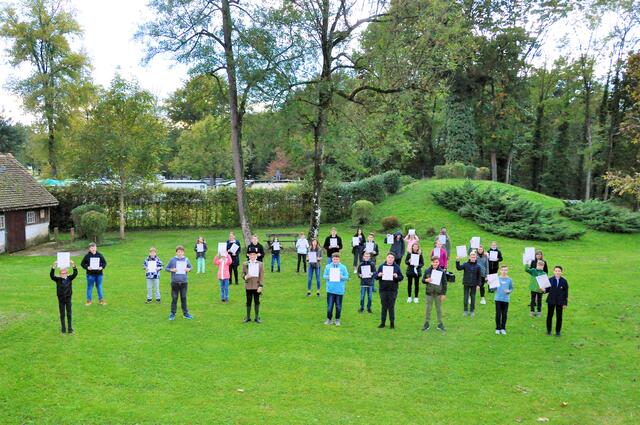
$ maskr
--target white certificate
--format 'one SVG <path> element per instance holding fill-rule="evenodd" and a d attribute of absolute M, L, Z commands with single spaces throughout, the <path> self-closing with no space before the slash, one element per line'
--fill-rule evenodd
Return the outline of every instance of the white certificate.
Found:
<path fill-rule="evenodd" d="M 383 266 L 382 274 L 383 272 L 382 280 L 389 281 L 393 281 L 394 279 L 393 275 L 394 271 L 394 266 L 388 266 L 384 265 L 386 266 Z"/>
<path fill-rule="evenodd" d="M 239 245 L 234 242 L 229 249 L 232 255 L 235 255 L 239 248 Z"/>
<path fill-rule="evenodd" d="M 551 286 L 548 276 L 545 274 L 543 275 L 537 276 L 536 279 L 540 288 L 541 289 L 545 289 Z"/>
<path fill-rule="evenodd" d="M 226 242 L 220 242 L 222 243 L 218 243 L 218 255 L 221 256 L 226 256 L 227 251 L 226 246 Z"/>
<path fill-rule="evenodd" d="M 94 270 L 98 270 L 100 266 L 100 258 L 98 257 L 92 257 L 90 258 L 89 269 Z"/>
<path fill-rule="evenodd" d="M 310 264 L 311 263 L 317 263 L 317 252 L 313 251 L 310 251 L 308 254 Z"/>
<path fill-rule="evenodd" d="M 361 272 L 362 278 L 371 278 L 372 276 L 372 274 L 371 265 L 365 265 L 361 267 Z"/>
<path fill-rule="evenodd" d="M 331 267 L 330 270 L 329 277 L 329 281 L 332 282 L 340 282 L 341 280 L 341 273 L 340 268 L 335 267 Z"/>
<path fill-rule="evenodd" d="M 390 234 L 388 234 L 386 238 L 386 243 L 389 244 L 393 244 L 394 242 L 394 236 Z"/>
<path fill-rule="evenodd" d="M 444 245 L 446 244 L 446 236 L 444 235 L 439 235 L 438 238 L 439 242 Z"/>
<path fill-rule="evenodd" d="M 480 244 L 480 237 L 472 237 L 472 238 L 470 241 L 470 247 L 475 249 L 479 248 Z"/>
<path fill-rule="evenodd" d="M 186 274 L 187 263 L 186 260 L 177 260 L 176 263 L 176 274 Z"/>
<path fill-rule="evenodd" d="M 497 273 L 493 273 L 495 274 L 491 274 L 487 275 L 487 279 L 488 283 L 490 289 L 495 289 L 499 287 L 500 286 L 499 279 Z"/>
<path fill-rule="evenodd" d="M 456 248 L 457 256 L 460 257 L 466 257 L 467 255 L 467 250 L 466 246 L 457 246 Z"/>
<path fill-rule="evenodd" d="M 526 247 L 525 250 L 525 255 L 529 260 L 530 261 L 535 259 L 535 247 Z"/>
<path fill-rule="evenodd" d="M 199 253 L 204 252 L 204 244 L 202 243 L 197 243 L 196 247 L 196 251 Z"/>
<path fill-rule="evenodd" d="M 337 238 L 330 238 L 330 242 L 329 247 L 332 248 L 338 248 L 338 242 Z"/>
<path fill-rule="evenodd" d="M 431 279 L 432 279 L 431 283 L 434 285 L 440 286 L 441 281 L 443 273 L 442 271 L 438 270 L 432 270 L 431 275 Z"/>
<path fill-rule="evenodd" d="M 523 264 L 528 266 L 529 264 L 530 266 L 530 262 L 531 262 L 529 258 L 528 258 L 526 254 L 523 254 L 522 258 Z"/>
<path fill-rule="evenodd" d="M 257 262 L 254 263 L 250 262 L 248 264 L 248 272 L 246 276 L 247 277 L 259 277 L 259 263 Z"/>
<path fill-rule="evenodd" d="M 307 254 L 308 245 L 306 243 L 302 242 L 297 244 L 297 253 L 300 254 Z"/>
<path fill-rule="evenodd" d="M 489 261 L 498 261 L 498 252 L 496 251 L 489 251 Z"/>
<path fill-rule="evenodd" d="M 433 256 L 436 257 L 440 258 L 440 248 L 434 248 L 433 251 Z"/>
<path fill-rule="evenodd" d="M 410 265 L 414 266 L 418 266 L 419 264 L 419 254 L 411 254 L 410 259 Z"/>
<path fill-rule="evenodd" d="M 150 273 L 156 273 L 157 271 L 157 261 L 148 261 L 147 264 L 147 272 Z"/>
<path fill-rule="evenodd" d="M 352 246 L 354 247 L 359 245 L 360 243 L 360 238 L 358 237 L 353 237 L 352 240 Z"/>
<path fill-rule="evenodd" d="M 279 242 L 274 242 L 273 245 L 273 250 L 275 251 L 279 251 L 281 249 L 280 244 Z"/>
<path fill-rule="evenodd" d="M 58 253 L 57 254 L 57 267 L 60 269 L 65 269 L 70 267 L 70 252 L 60 252 Z"/>
<path fill-rule="evenodd" d="M 408 234 L 412 236 L 416 234 L 416 230 L 414 229 L 409 229 Z"/>
<path fill-rule="evenodd" d="M 375 244 L 372 242 L 367 242 L 365 245 L 365 251 L 370 253 L 374 252 L 375 248 Z"/>

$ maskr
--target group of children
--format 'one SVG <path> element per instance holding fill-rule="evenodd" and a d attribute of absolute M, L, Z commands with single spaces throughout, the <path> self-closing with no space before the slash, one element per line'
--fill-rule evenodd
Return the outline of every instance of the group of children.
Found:
<path fill-rule="evenodd" d="M 385 328 L 388 316 L 390 328 L 395 329 L 395 306 L 400 282 L 407 276 L 408 303 L 419 303 L 420 284 L 425 284 L 426 305 L 425 320 L 422 330 L 429 331 L 433 306 L 435 305 L 438 330 L 445 331 L 442 316 L 442 304 L 446 298 L 448 282 L 456 278 L 448 271 L 451 243 L 445 227 L 437 236 L 428 258 L 429 266 L 422 272 L 425 263 L 418 236 L 413 231 L 404 238 L 400 231 L 390 235 L 386 241 L 390 247 L 383 263 L 377 266 L 376 261 L 379 249 L 372 232 L 365 238 L 362 229 L 358 228 L 352 238 L 352 248 L 354 272 L 360 280 L 360 296 L 359 313 L 372 313 L 372 296 L 378 280 L 381 305 L 380 328 Z M 513 286 L 507 266 L 500 264 L 504 258 L 495 241 L 487 254 L 481 246 L 471 249 L 467 261 L 462 264 L 456 255 L 456 269 L 463 272 L 463 316 L 475 316 L 476 289 L 480 290 L 481 304 L 486 304 L 484 287 L 489 282 L 490 293 L 494 291 L 496 334 L 506 334 L 507 313 Z M 316 238 L 308 242 L 305 235 L 301 233 L 295 245 L 297 256 L 297 273 L 301 267 L 307 274 L 307 297 L 311 296 L 312 282 L 315 274 L 317 296 L 321 295 L 320 269 L 323 258 L 323 247 L 327 254 L 327 263 L 322 274 L 326 282 L 327 304 L 326 324 L 340 326 L 343 298 L 350 273 L 341 261 L 342 239 L 334 227 L 321 248 Z M 183 246 L 176 246 L 175 256 L 164 266 L 153 246 L 143 263 L 147 286 L 146 303 L 161 302 L 159 282 L 161 270 L 169 271 L 172 299 L 169 320 L 174 320 L 179 298 L 184 318 L 191 319 L 187 304 L 188 274 L 193 269 Z M 556 316 L 556 335 L 560 336 L 562 324 L 562 313 L 568 302 L 568 283 L 562 276 L 562 266 L 556 266 L 548 287 L 542 288 L 537 278 L 549 272 L 541 251 L 537 251 L 535 258 L 524 270 L 531 276 L 530 289 L 531 293 L 530 312 L 532 317 L 541 317 L 542 295 L 548 293 L 547 335 L 551 335 L 553 317 Z M 241 276 L 245 283 L 246 303 L 245 323 L 251 322 L 251 310 L 253 305 L 255 322 L 260 323 L 260 297 L 264 283 L 264 249 L 254 234 L 246 250 L 246 261 L 242 263 Z M 229 303 L 229 284 L 238 284 L 238 269 L 240 265 L 241 245 L 232 231 L 226 243 L 226 250 L 220 248 L 212 261 L 217 267 L 216 275 L 220 285 L 221 302 Z M 79 272 L 72 261 L 73 274 L 69 275 L 67 269 L 61 269 L 59 277 L 55 276 L 56 262 L 51 266 L 50 278 L 56 282 L 62 333 L 73 333 L 71 309 L 72 282 Z M 102 288 L 103 272 L 108 263 L 92 242 L 80 265 L 86 270 L 87 290 L 86 305 L 92 305 L 93 286 L 97 289 L 100 305 L 106 304 Z M 194 248 L 198 273 L 205 273 L 207 245 L 203 237 L 198 237 Z M 275 238 L 269 245 L 272 254 L 271 272 L 276 264 L 280 273 L 280 244 Z M 402 257 L 406 266 L 405 273 L 401 270 Z M 488 282 L 488 277 L 496 277 Z"/>

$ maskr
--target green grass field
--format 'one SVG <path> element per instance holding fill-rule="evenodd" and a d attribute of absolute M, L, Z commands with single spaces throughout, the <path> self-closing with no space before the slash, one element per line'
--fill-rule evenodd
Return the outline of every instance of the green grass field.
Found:
<path fill-rule="evenodd" d="M 86 285 L 82 271 L 74 285 L 74 335 L 60 335 L 55 285 L 47 276 L 54 257 L 0 256 L 0 424 L 165 424 L 351 423 L 374 424 L 536 424 L 543 417 L 553 424 L 640 424 L 640 297 L 639 236 L 588 232 L 580 240 L 539 244 L 495 236 L 433 203 L 430 192 L 460 181 L 423 181 L 415 183 L 376 207 L 375 222 L 364 230 L 378 230 L 381 217 L 394 214 L 404 222 L 414 222 L 420 235 L 428 227 L 447 226 L 454 245 L 467 243 L 471 236 L 480 236 L 484 243 L 497 239 L 515 283 L 506 336 L 494 335 L 494 308 L 491 294 L 486 305 L 478 306 L 476 318 L 462 317 L 462 284 L 451 285 L 444 307 L 447 334 L 419 331 L 424 319 L 424 294 L 418 305 L 406 303 L 406 283 L 401 281 L 395 330 L 379 329 L 379 299 L 374 297 L 374 315 L 357 313 L 359 294 L 358 282 L 352 277 L 344 298 L 342 328 L 324 326 L 327 299 L 306 298 L 306 275 L 295 273 L 295 254 L 284 254 L 282 274 L 267 272 L 261 314 L 264 324 L 243 324 L 244 289 L 233 285 L 228 306 L 221 304 L 210 252 L 206 275 L 190 274 L 189 306 L 195 320 L 168 321 L 170 297 L 167 273 L 161 278 L 162 305 L 145 305 L 146 287 L 141 264 L 150 245 L 157 246 L 163 262 L 172 256 L 176 244 L 186 244 L 189 258 L 196 235 L 204 233 L 213 251 L 229 230 L 130 231 L 125 242 L 100 249 L 109 261 L 104 284 L 107 306 L 83 306 Z M 521 255 L 525 246 L 541 247 L 550 265 L 562 264 L 571 290 L 561 338 L 545 336 L 545 318 L 528 317 L 528 277 L 522 269 Z M 560 208 L 561 201 L 513 188 L 509 189 L 552 208 Z M 336 226 L 347 243 L 353 230 L 347 222 Z M 271 229 L 258 229 L 261 238 Z M 343 260 L 351 265 L 350 253 Z M 303 226 L 284 230 L 305 230 Z M 322 237 L 329 232 L 325 224 Z"/>

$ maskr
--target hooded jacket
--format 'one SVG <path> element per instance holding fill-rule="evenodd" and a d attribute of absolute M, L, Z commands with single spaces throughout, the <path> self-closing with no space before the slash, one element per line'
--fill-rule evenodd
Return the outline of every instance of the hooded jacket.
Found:
<path fill-rule="evenodd" d="M 394 241 L 390 249 L 390 252 L 394 253 L 395 257 L 400 260 L 405 254 L 405 242 L 402 233 L 398 231 L 394 233 Z"/>

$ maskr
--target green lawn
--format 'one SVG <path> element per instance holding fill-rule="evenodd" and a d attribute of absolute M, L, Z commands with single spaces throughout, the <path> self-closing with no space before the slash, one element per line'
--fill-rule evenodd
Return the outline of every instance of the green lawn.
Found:
<path fill-rule="evenodd" d="M 229 305 L 220 304 L 218 285 L 209 262 L 206 275 L 190 275 L 189 306 L 195 320 L 167 321 L 170 300 L 168 274 L 161 277 L 162 305 L 145 305 L 146 286 L 141 265 L 149 246 L 156 246 L 163 261 L 170 259 L 176 244 L 186 244 L 189 258 L 197 234 L 204 233 L 212 249 L 227 235 L 227 230 L 131 231 L 126 242 L 101 248 L 109 263 L 104 284 L 108 306 L 83 306 L 86 285 L 82 271 L 74 286 L 74 335 L 60 335 L 54 283 L 47 278 L 53 257 L 0 256 L 0 424 L 126 423 L 240 423 L 485 424 L 538 423 L 538 418 L 547 418 L 551 424 L 632 424 L 640 422 L 639 354 L 640 340 L 640 268 L 638 264 L 639 235 L 615 235 L 589 231 L 580 240 L 538 244 L 551 265 L 562 264 L 571 289 L 562 338 L 545 337 L 544 317 L 533 319 L 528 316 L 528 277 L 520 266 L 523 248 L 534 243 L 495 236 L 433 203 L 429 192 L 460 181 L 428 181 L 415 183 L 376 207 L 375 223 L 364 230 L 378 230 L 380 218 L 394 213 L 404 222 L 415 222 L 420 235 L 428 227 L 446 225 L 455 245 L 469 242 L 470 236 L 480 236 L 484 243 L 497 239 L 515 283 L 506 336 L 494 335 L 493 302 L 478 307 L 476 318 L 463 318 L 461 283 L 452 284 L 444 306 L 447 334 L 419 331 L 424 319 L 424 295 L 418 305 L 406 304 L 406 284 L 402 281 L 397 306 L 397 330 L 379 329 L 379 299 L 374 299 L 374 315 L 358 314 L 358 282 L 351 278 L 344 301 L 342 328 L 324 326 L 326 299 L 306 298 L 306 276 L 295 273 L 295 254 L 284 255 L 282 273 L 267 273 L 261 314 L 264 324 L 241 324 L 244 313 L 244 289 L 232 286 Z M 556 209 L 562 205 L 558 200 L 522 191 L 528 198 Z M 345 222 L 336 227 L 347 243 L 353 229 Z M 270 229 L 259 229 L 261 237 Z M 283 230 L 303 230 L 303 226 Z"/>

